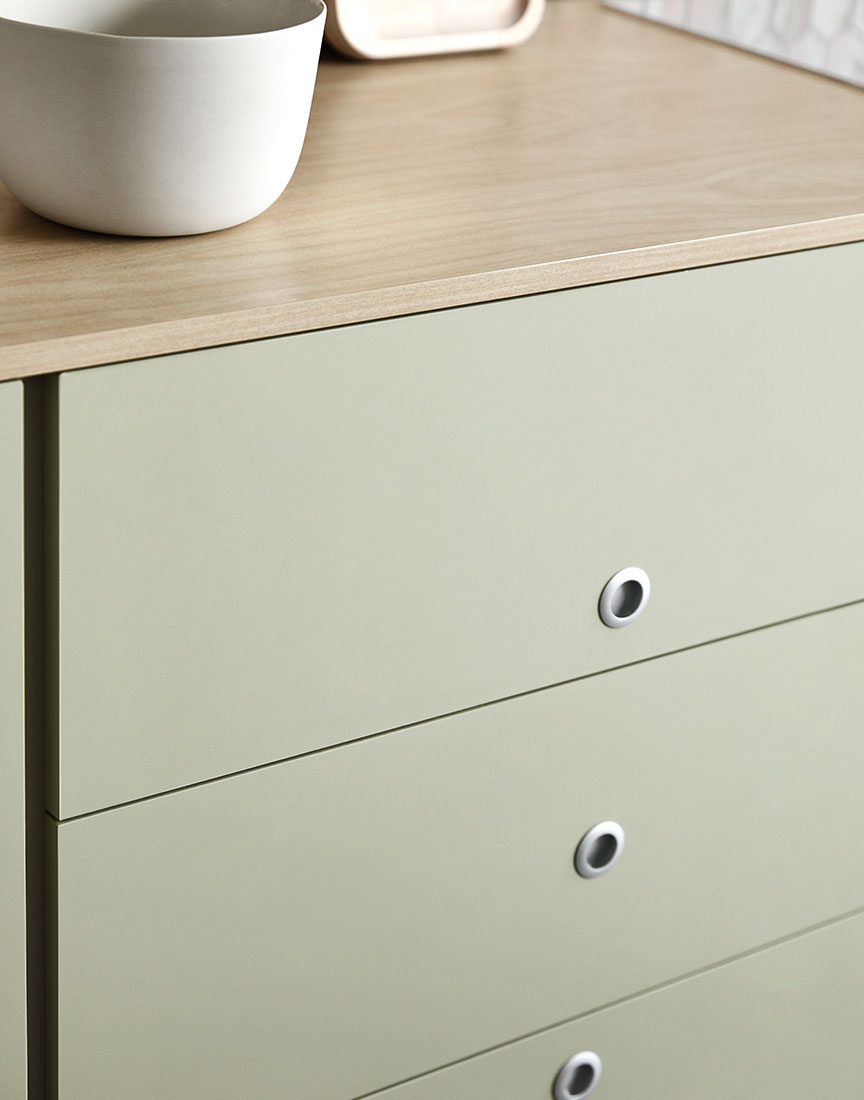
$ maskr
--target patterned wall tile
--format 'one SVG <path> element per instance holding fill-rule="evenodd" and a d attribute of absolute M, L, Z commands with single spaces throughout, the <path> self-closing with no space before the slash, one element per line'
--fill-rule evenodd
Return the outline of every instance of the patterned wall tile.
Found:
<path fill-rule="evenodd" d="M 864 0 L 604 0 L 607 6 L 715 38 L 721 41 L 799 65 L 844 80 L 864 86 Z"/>

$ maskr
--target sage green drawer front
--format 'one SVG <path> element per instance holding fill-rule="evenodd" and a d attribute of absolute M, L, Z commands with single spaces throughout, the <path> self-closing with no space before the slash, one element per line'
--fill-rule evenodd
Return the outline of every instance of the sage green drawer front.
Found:
<path fill-rule="evenodd" d="M 382 1100 L 550 1100 L 557 1071 L 572 1055 L 586 1051 L 599 1054 L 603 1066 L 591 1100 L 805 1100 L 860 1097 L 862 1091 L 860 1050 L 864 1021 L 864 918 L 857 916 L 709 972 L 391 1090 L 376 1094 Z"/>
<path fill-rule="evenodd" d="M 23 498 L 22 385 L 16 382 L 0 385 L 0 1096 L 5 1100 L 23 1100 L 27 1092 L 26 1027 L 26 990 L 24 748 Z"/>
<path fill-rule="evenodd" d="M 864 297 L 864 246 L 850 246 L 670 275 L 70 374 L 60 378 L 60 774 L 51 809 L 64 818 L 493 700 L 864 596 L 864 511 L 861 507 L 863 374 L 850 323 Z M 654 587 L 646 612 L 627 629 L 610 630 L 598 618 L 598 598 L 607 579 L 628 565 L 646 569 Z"/>
<path fill-rule="evenodd" d="M 864 905 L 864 809 L 861 805 L 864 605 L 859 604 L 327 752 L 50 827 L 58 843 L 59 1056 L 61 1100 L 234 1100 L 238 1097 L 348 1100 L 538 1029 Z M 603 878 L 583 879 L 574 872 L 574 849 L 589 828 L 607 819 L 621 823 L 626 843 L 619 863 Z"/>

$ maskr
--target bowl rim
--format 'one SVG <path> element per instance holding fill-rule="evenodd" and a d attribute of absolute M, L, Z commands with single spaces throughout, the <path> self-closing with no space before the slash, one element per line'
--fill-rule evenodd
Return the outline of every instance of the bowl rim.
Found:
<path fill-rule="evenodd" d="M 327 8 L 325 0 L 302 0 L 307 4 L 318 9 L 313 15 L 298 22 L 270 30 L 221 35 L 128 35 L 58 26 L 54 24 L 40 23 L 14 18 L 0 12 L 0 24 L 6 23 L 53 33 L 99 40 L 124 42 L 191 43 L 221 42 L 260 39 L 289 32 L 298 28 L 312 25 L 326 18 Z"/>

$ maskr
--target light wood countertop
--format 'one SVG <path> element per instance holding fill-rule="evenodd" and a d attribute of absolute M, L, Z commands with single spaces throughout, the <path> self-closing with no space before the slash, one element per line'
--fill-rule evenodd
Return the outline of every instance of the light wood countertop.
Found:
<path fill-rule="evenodd" d="M 512 52 L 369 64 L 323 58 L 304 154 L 293 181 L 273 209 L 244 226 L 207 236 L 156 240 L 106 237 L 59 227 L 28 212 L 0 186 L 0 380 L 763 255 L 864 239 L 864 93 L 856 88 L 600 8 L 591 0 L 551 0 L 538 36 Z"/>

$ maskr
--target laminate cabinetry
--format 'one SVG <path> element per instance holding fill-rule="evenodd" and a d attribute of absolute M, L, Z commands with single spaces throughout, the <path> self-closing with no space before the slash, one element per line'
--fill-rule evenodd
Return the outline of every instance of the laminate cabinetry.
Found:
<path fill-rule="evenodd" d="M 813 1001 L 802 1017 L 833 1053 L 825 1081 L 842 1092 L 852 1056 L 843 1012 L 861 1013 L 848 980 L 832 1003 L 825 984 L 844 943 L 859 985 L 864 817 L 860 810 L 864 527 L 859 498 L 863 384 L 850 323 L 862 291 L 861 246 L 848 246 L 60 375 L 34 387 L 30 481 L 46 554 L 30 554 L 45 630 L 45 678 L 48 1100 L 354 1100 L 382 1090 L 405 1088 L 405 1100 L 484 1089 L 474 1074 L 504 1080 L 495 1097 L 546 1095 L 566 1053 L 599 1048 L 602 1096 L 711 1095 L 722 1044 L 714 1031 L 698 1040 L 696 1010 L 739 1039 L 745 1066 L 730 1096 L 804 1100 L 812 1090 L 812 1068 L 790 1077 L 784 1053 L 805 1025 L 788 1014 L 790 976 L 768 989 L 774 959 L 786 958 Z M 3 877 L 5 1043 L 13 1073 L 23 1072 L 25 1007 L 21 385 L 0 389 L 3 618 Z M 622 631 L 604 626 L 600 590 L 625 566 L 645 569 L 652 593 L 643 615 Z M 605 875 L 573 857 L 582 838 L 600 823 L 624 838 L 623 854 Z M 589 1086 L 577 1072 L 557 1100 L 576 1100 Z"/>
<path fill-rule="evenodd" d="M 65 819 L 864 597 L 859 565 L 864 549 L 864 512 L 850 505 L 860 492 L 862 376 L 858 343 L 849 328 L 864 292 L 860 245 L 625 282 L 63 375 L 57 396 L 60 706 L 51 752 L 50 810 Z M 647 613 L 627 631 L 609 631 L 596 615 L 599 593 L 609 576 L 629 564 L 646 569 L 655 588 Z"/>
<path fill-rule="evenodd" d="M 859 809 L 864 743 L 858 734 L 864 697 L 859 658 L 864 640 L 864 605 L 857 604 L 283 764 L 49 827 L 57 865 L 59 1079 L 61 1100 L 170 1100 L 297 1097 L 306 1100 L 349 1100 L 579 1014 L 864 906 L 864 816 Z M 623 826 L 627 842 L 619 863 L 603 878 L 585 879 L 574 872 L 573 850 L 590 827 L 611 818 Z"/>
<path fill-rule="evenodd" d="M 520 51 L 362 68 L 323 57 L 303 160 L 286 195 L 259 219 L 221 234 L 170 240 L 101 239 L 38 219 L 0 187 L 0 942 L 0 1100 L 128 1100 L 550 1100 L 559 1068 L 581 1051 L 603 1062 L 594 1100 L 858 1100 L 864 1011 L 861 663 L 864 629 L 860 311 L 864 288 L 860 91 L 575 0 L 559 0 Z M 598 613 L 605 583 L 627 566 L 647 572 L 651 601 L 627 629 L 608 629 Z M 584 839 L 597 826 L 625 839 L 613 867 L 606 839 L 583 861 Z M 593 1083 L 581 1070 L 561 1079 L 558 1100 L 573 1100 Z"/>
<path fill-rule="evenodd" d="M 0 384 L 0 1096 L 5 1100 L 23 1100 L 27 1093 L 26 1008 L 25 835 L 24 626 L 23 388 L 20 382 Z"/>

